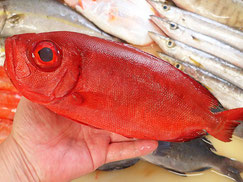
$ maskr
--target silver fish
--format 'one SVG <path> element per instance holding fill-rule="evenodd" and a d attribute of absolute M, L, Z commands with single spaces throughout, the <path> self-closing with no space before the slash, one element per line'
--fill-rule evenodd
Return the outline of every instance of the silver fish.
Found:
<path fill-rule="evenodd" d="M 225 175 L 226 175 L 238 182 L 242 182 L 243 181 L 240 174 L 243 170 L 243 163 L 236 161 L 230 159 L 226 157 L 218 155 L 214 153 L 215 149 L 211 143 L 211 142 L 204 138 L 198 138 L 188 142 L 180 143 L 167 142 L 159 141 L 157 149 L 152 153 L 148 155 L 140 157 L 141 159 L 153 164 L 174 172 L 181 175 L 186 176 L 186 173 L 190 172 L 194 172 L 201 171 L 211 168 L 213 168 Z M 131 166 L 138 162 L 139 158 L 134 158 L 135 159 L 130 159 L 109 163 L 102 166 L 97 169 L 106 171 L 109 170 L 118 170 L 126 168 Z"/>
<path fill-rule="evenodd" d="M 234 48 L 229 45 L 219 41 L 213 38 L 194 31 L 181 26 L 174 23 L 158 17 L 156 16 L 151 16 L 151 19 L 170 37 L 176 40 L 180 41 L 193 47 L 199 49 L 216 56 L 221 58 L 233 64 L 242 68 L 243 68 L 243 53 L 239 50 Z"/>
<path fill-rule="evenodd" d="M 243 1 L 241 0 L 173 0 L 176 5 L 181 8 L 201 15 L 232 27 L 238 28 L 242 30 L 243 30 Z"/>
<path fill-rule="evenodd" d="M 221 78 L 222 78 L 234 84 L 242 89 L 243 89 L 243 69 L 242 69 L 227 62 L 219 58 L 199 50 L 178 41 L 169 38 L 159 34 L 151 32 L 149 32 L 149 34 L 154 41 L 158 44 L 163 51 L 163 52 L 172 57 L 182 61 L 190 63 L 196 66 L 206 70 Z"/>
<path fill-rule="evenodd" d="M 0 28 L 1 33 L 0 35 L 5 37 L 23 33 L 36 33 L 52 31 L 70 31 L 82 33 L 103 38 L 106 37 L 112 38 L 101 31 L 95 26 L 90 22 L 79 14 L 68 7 L 60 3 L 55 0 L 18 0 L 0 0 Z"/>
<path fill-rule="evenodd" d="M 160 2 L 152 0 L 148 0 L 149 3 L 157 10 L 161 17 L 165 18 L 170 21 L 174 22 L 185 27 L 195 31 L 209 36 L 224 42 L 242 51 L 243 51 L 243 32 L 237 30 L 225 25 L 209 19 L 193 13 L 186 11 L 183 10 L 176 7 L 170 6 Z"/>
<path fill-rule="evenodd" d="M 243 170 L 243 163 L 236 161 L 230 159 L 226 157 L 218 155 L 214 153 L 215 149 L 211 143 L 211 142 L 203 138 L 198 138 L 188 142 L 180 143 L 174 143 L 159 141 L 159 145 L 157 149 L 151 154 L 145 156 L 141 158 L 149 162 L 167 169 L 172 171 L 183 175 L 186 173 L 191 172 L 202 171 L 211 168 L 213 168 L 225 175 L 226 175 L 238 182 L 243 182 L 240 174 Z"/>
<path fill-rule="evenodd" d="M 180 61 L 161 53 L 159 53 L 160 58 L 168 62 L 174 66 L 190 76 L 205 86 L 219 101 L 225 108 L 230 109 L 243 107 L 243 90 L 227 81 L 220 78 L 202 69 L 191 64 Z"/>

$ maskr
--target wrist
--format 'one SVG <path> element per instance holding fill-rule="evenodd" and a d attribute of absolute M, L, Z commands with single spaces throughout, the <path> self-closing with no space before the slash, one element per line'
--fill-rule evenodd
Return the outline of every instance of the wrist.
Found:
<path fill-rule="evenodd" d="M 19 181 L 23 182 L 27 181 L 40 181 L 34 168 L 28 160 L 23 150 L 22 149 L 11 135 L 0 145 L 0 172 L 1 170 L 0 177 L 0 181 Z"/>

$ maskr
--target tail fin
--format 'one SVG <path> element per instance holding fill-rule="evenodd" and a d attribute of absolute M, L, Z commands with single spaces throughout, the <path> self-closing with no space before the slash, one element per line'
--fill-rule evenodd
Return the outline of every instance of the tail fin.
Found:
<path fill-rule="evenodd" d="M 222 141 L 226 142 L 230 142 L 231 141 L 230 137 L 231 138 L 235 128 L 241 123 L 237 121 L 243 120 L 243 108 L 236 108 L 238 109 L 234 109 L 225 111 L 218 113 L 215 114 L 216 116 L 221 122 L 219 128 L 218 126 L 216 130 L 217 131 L 213 130 L 210 132 L 209 133 L 216 138 Z"/>
<path fill-rule="evenodd" d="M 235 161 L 231 159 L 225 157 L 219 160 L 221 161 L 219 165 L 216 166 L 219 168 L 220 172 L 232 178 L 237 182 L 243 182 L 243 180 L 240 174 L 242 171 L 243 173 L 243 163 L 239 162 L 240 161 Z"/>

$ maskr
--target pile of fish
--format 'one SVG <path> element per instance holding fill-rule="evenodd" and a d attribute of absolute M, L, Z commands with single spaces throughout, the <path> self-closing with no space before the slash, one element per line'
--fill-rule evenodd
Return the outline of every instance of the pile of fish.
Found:
<path fill-rule="evenodd" d="M 240 30 L 243 30 L 243 1 L 241 0 L 173 0 L 174 3 L 179 7 L 188 11 L 192 12 L 219 22 Z"/>
<path fill-rule="evenodd" d="M 160 27 L 170 38 L 154 33 L 150 33 L 150 35 L 156 42 L 167 56 L 161 53 L 159 57 L 169 62 L 195 79 L 207 87 L 221 103 L 227 109 L 243 107 L 243 86 L 242 82 L 243 78 L 243 32 L 240 31 L 206 18 L 180 9 L 176 7 L 171 6 L 155 1 L 150 0 L 150 4 L 157 10 L 161 17 L 153 16 L 151 17 L 154 23 Z"/>
<path fill-rule="evenodd" d="M 243 107 L 243 33 L 240 31 L 190 12 L 183 10 L 171 5 L 173 3 L 163 3 L 162 1 L 142 0 L 133 0 L 113 1 L 105 0 L 101 1 L 79 0 L 65 0 L 66 4 L 83 14 L 83 16 L 64 5 L 54 0 L 4 0 L 0 2 L 0 23 L 1 37 L 5 37 L 20 33 L 56 31 L 60 30 L 72 31 L 117 41 L 125 41 L 131 44 L 146 46 L 154 40 L 165 54 L 159 53 L 160 57 L 186 73 L 204 85 L 221 103 L 225 108 L 229 109 Z M 131 166 L 141 159 L 162 167 L 172 171 L 183 174 L 189 172 L 203 170 L 210 168 L 214 168 L 224 174 L 234 179 L 239 182 L 243 181 L 240 174 L 243 170 L 243 164 L 225 157 L 214 154 L 215 149 L 209 141 L 204 138 L 199 138 L 189 142 L 181 143 L 159 142 L 159 147 L 151 154 L 143 157 L 111 163 L 103 166 L 98 169 L 103 170 L 107 170 L 122 169 Z M 3 68 L 0 66 L 0 142 L 4 140 L 11 131 L 12 122 L 20 96 L 5 74 Z M 241 29 L 242 24 L 242 18 L 238 18 L 233 25 L 232 20 L 220 21 L 233 27 Z M 4 52 L 4 38 L 1 38 L 0 51 L 0 65 L 3 65 L 5 57 Z M 243 127 L 241 123 L 234 134 L 243 138 Z M 237 8 L 241 17 L 243 7 L 242 2 L 233 5 Z M 174 0 L 177 5 L 185 9 L 184 1 Z M 193 5 L 192 0 L 186 0 L 188 4 Z M 150 17 L 157 26 L 153 25 L 150 20 Z M 187 10 L 194 10 L 193 6 Z M 205 8 L 203 15 L 208 8 Z M 134 10 L 139 8 L 139 12 Z M 236 17 L 231 15 L 231 19 Z M 203 1 L 199 1 L 204 5 Z"/>

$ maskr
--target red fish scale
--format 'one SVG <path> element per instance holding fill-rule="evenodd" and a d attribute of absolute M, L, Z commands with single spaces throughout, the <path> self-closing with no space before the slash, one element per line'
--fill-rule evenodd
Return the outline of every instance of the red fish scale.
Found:
<path fill-rule="evenodd" d="M 132 47 L 127 45 L 72 32 L 50 32 L 38 34 L 27 34 L 17 35 L 6 39 L 5 43 L 6 57 L 5 67 L 8 71 L 8 74 L 16 87 L 24 96 L 33 101 L 44 105 L 54 112 L 75 120 L 92 126 L 121 134 L 125 136 L 143 139 L 151 139 L 167 141 L 184 141 L 195 138 L 204 134 L 206 130 L 215 137 L 223 141 L 229 141 L 234 129 L 239 123 L 235 121 L 243 117 L 243 109 L 225 111 L 217 114 L 211 112 L 211 109 L 219 107 L 219 103 L 215 97 L 205 88 L 190 77 L 166 62 Z M 58 50 L 58 61 L 61 61 L 58 67 L 50 71 L 47 67 L 52 64 L 48 62 L 45 67 L 39 68 L 37 65 L 38 58 L 31 56 L 39 44 L 45 41 L 53 42 Z M 21 65 L 21 69 L 17 68 Z"/>
<path fill-rule="evenodd" d="M 0 143 L 4 141 L 10 133 L 11 131 L 14 115 L 18 104 L 20 99 L 20 94 L 19 96 L 18 92 L 13 85 L 6 74 L 3 67 L 0 66 Z"/>

